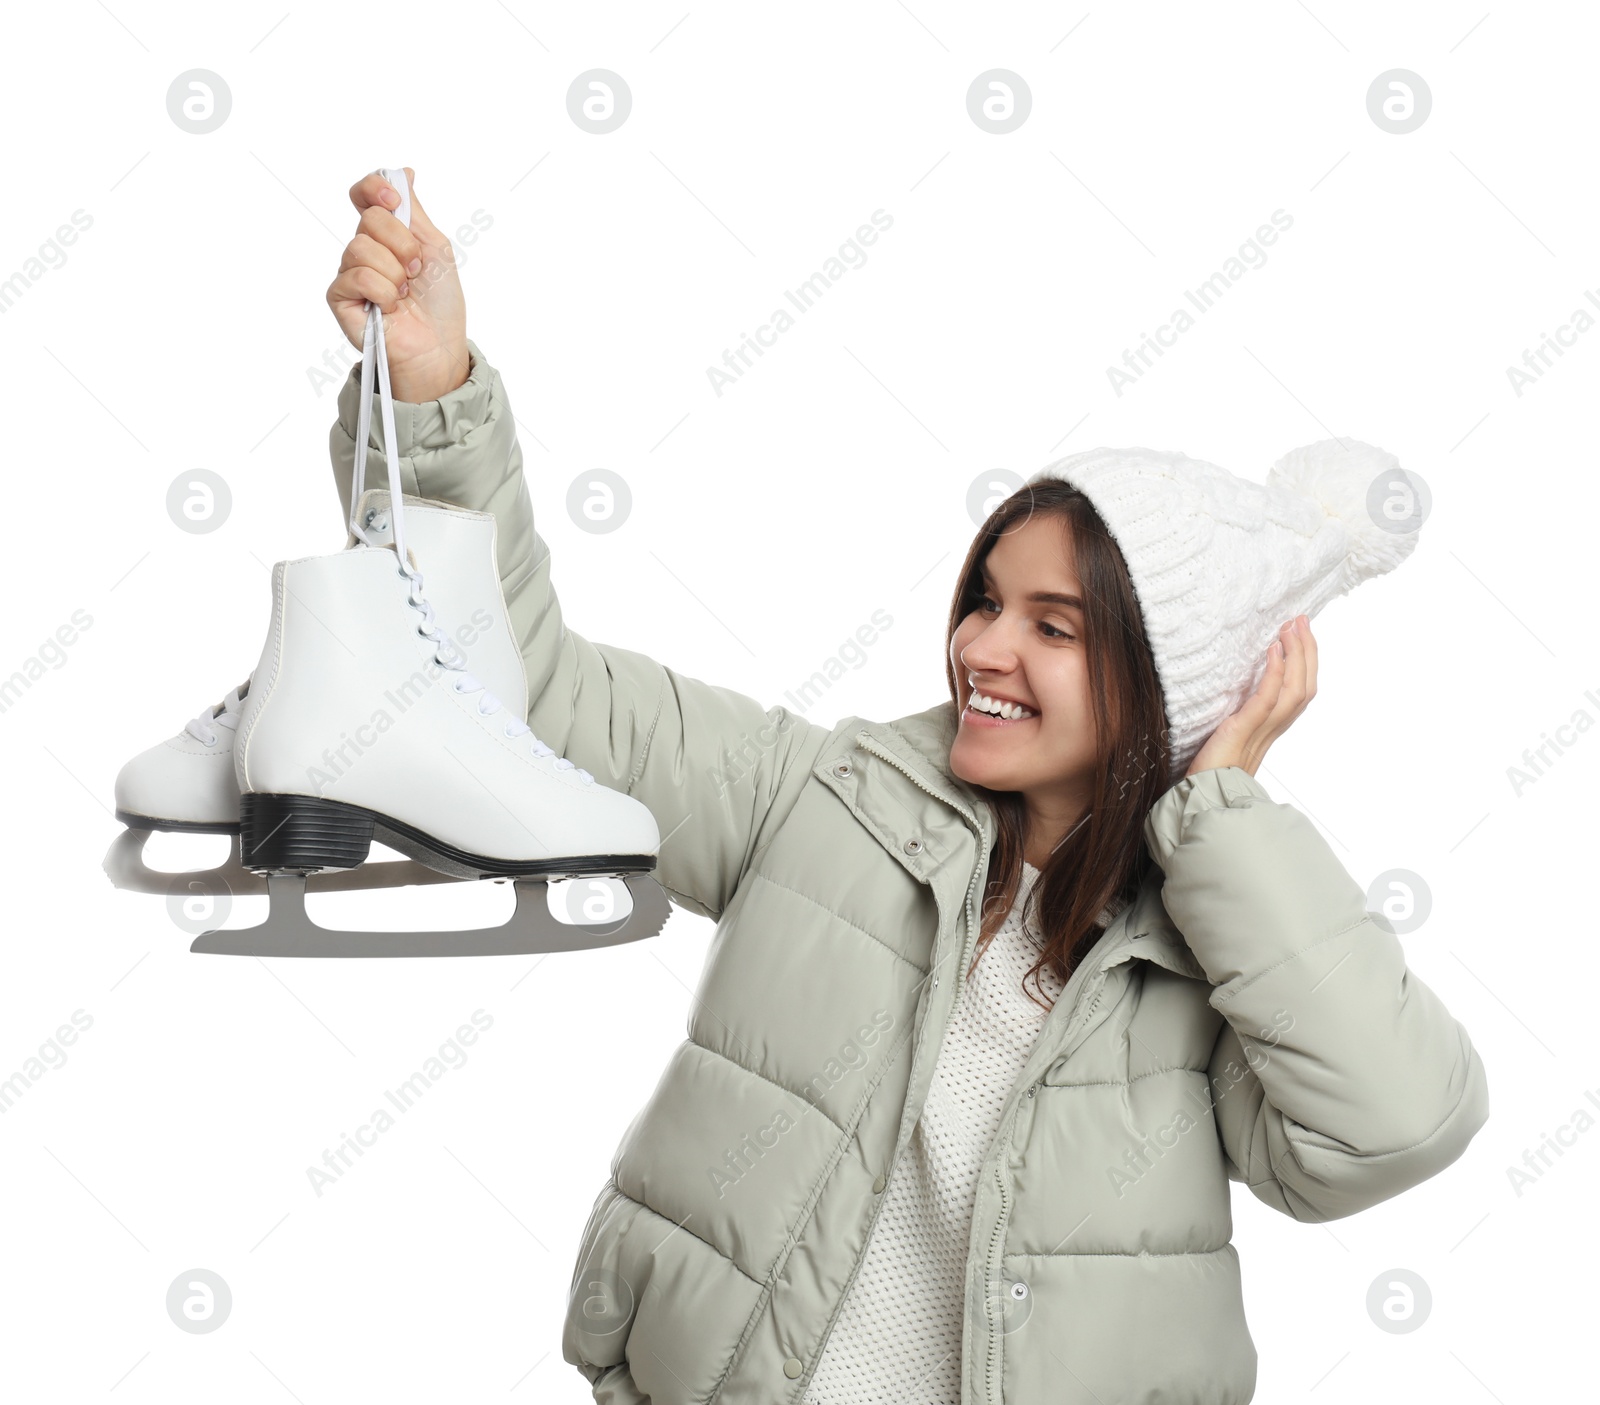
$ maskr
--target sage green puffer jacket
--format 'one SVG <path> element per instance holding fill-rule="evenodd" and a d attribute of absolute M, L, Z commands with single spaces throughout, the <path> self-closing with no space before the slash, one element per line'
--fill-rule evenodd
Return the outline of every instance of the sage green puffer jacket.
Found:
<path fill-rule="evenodd" d="M 563 1338 L 564 1353 L 609 1405 L 801 1402 L 918 1116 L 976 935 L 978 895 L 996 833 L 988 808 L 946 769 L 956 718 L 948 701 L 888 724 L 851 717 L 829 727 L 679 673 L 639 653 L 592 642 L 566 627 L 534 520 L 505 389 L 474 343 L 471 379 L 435 403 L 400 407 L 398 455 L 405 489 L 496 514 L 500 573 L 529 674 L 530 727 L 546 744 L 652 809 L 664 837 L 656 876 L 676 903 L 718 923 L 682 1042 L 624 1136 L 584 1231 Z M 1417 1185 L 1457 1159 L 1489 1113 L 1485 1071 L 1464 1030 L 1406 964 L 1400 942 L 1365 911 L 1363 892 L 1307 818 L 1232 766 L 1180 780 L 1151 809 L 1144 835 L 1161 869 L 1110 925 L 1054 1006 L 1012 1091 L 979 1178 L 966 1278 L 960 1405 L 1241 1405 L 1252 1397 L 1257 1369 L 1231 1236 L 1230 1179 L 1305 1224 L 1347 1216 Z M 347 509 L 359 383 L 352 371 L 331 437 L 336 478 Z"/>

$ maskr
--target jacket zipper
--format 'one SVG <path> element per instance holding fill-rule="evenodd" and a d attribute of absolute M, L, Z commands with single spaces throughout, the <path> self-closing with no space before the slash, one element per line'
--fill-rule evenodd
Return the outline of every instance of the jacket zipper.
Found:
<path fill-rule="evenodd" d="M 993 1320 L 997 1310 L 1003 1315 L 1003 1306 L 998 1303 L 998 1257 L 1009 1215 L 1010 1199 L 1001 1159 L 995 1161 L 996 1181 L 1000 1196 L 1000 1211 L 991 1234 L 985 1264 L 984 1297 L 988 1336 L 985 1363 L 985 1393 L 983 1405 L 998 1405 L 1000 1398 L 995 1391 L 996 1365 L 999 1332 Z M 1070 1042 L 1076 1031 L 1087 1027 L 1097 1010 L 1104 992 L 1104 981 L 1075 1027 L 1069 1027 L 1062 1040 L 1063 1051 L 1070 1052 Z M 1014 1091 L 1016 1099 L 995 1142 L 995 1146 L 1009 1146 L 1024 1094 Z M 1072 975 L 1075 981 L 1089 970 L 1087 958 Z M 1065 1000 L 1073 985 L 1070 980 L 1061 998 Z M 1039 1081 L 1036 1077 L 1028 1092 L 1037 1086 Z M 1071 999 L 1076 999 L 1079 992 L 1073 989 Z"/>
<path fill-rule="evenodd" d="M 979 874 L 984 872 L 989 844 L 976 817 L 965 807 L 938 792 L 894 756 L 875 743 L 870 734 L 858 736 L 856 745 L 894 767 L 929 795 L 956 810 L 976 833 L 980 843 L 979 859 L 968 885 L 965 906 L 968 941 L 963 944 L 963 971 L 967 948 L 976 941 L 975 919 L 972 910 L 972 896 Z M 995 1262 L 1009 1215 L 1009 1195 L 1001 1162 L 995 1162 L 995 1171 L 1000 1197 L 1000 1213 L 990 1237 L 985 1266 L 986 1321 L 989 1329 L 986 1359 L 986 1405 L 995 1405 L 994 1376 L 998 1334 L 993 1327 L 988 1285 L 995 1280 Z M 863 1251 L 827 1324 L 811 1366 L 799 1383 L 800 1391 L 793 1399 L 799 1400 L 815 1372 L 844 1303 L 855 1282 L 865 1258 Z M 1078 991 L 1073 989 L 1073 981 L 1088 979 L 1089 965 L 1087 959 L 1074 973 L 1061 998 L 1077 999 Z M 1021 1102 L 1019 1097 L 1005 1123 L 1004 1135 L 996 1139 L 999 1146 L 1008 1143 Z M 1079 1024 L 1085 1027 L 1098 1008 L 1103 991 L 1103 984 Z M 887 1187 L 869 1223 L 868 1242 L 886 1200 Z M 1063 1038 L 1063 1046 L 1072 1038 L 1072 1029 Z"/>
<path fill-rule="evenodd" d="M 998 1333 L 993 1318 L 998 1307 L 997 1296 L 990 1293 L 991 1267 L 996 1259 L 1009 1214 L 1009 1199 L 1002 1166 L 997 1163 L 995 1169 L 996 1180 L 1000 1195 L 1000 1212 L 996 1219 L 986 1259 L 984 1293 L 989 1334 L 986 1361 L 986 1403 L 996 1400 L 994 1385 Z"/>
<path fill-rule="evenodd" d="M 963 945 L 961 970 L 964 974 L 969 946 L 976 942 L 976 925 L 972 907 L 972 896 L 979 874 L 985 871 L 987 855 L 987 839 L 973 816 L 961 806 L 935 791 L 897 759 L 873 743 L 870 734 L 857 739 L 863 749 L 889 763 L 929 794 L 956 809 L 977 832 L 980 843 L 979 859 L 969 883 L 966 900 L 967 940 Z M 1001 1164 L 996 1161 L 995 1170 L 1002 1207 L 992 1232 L 986 1256 L 984 1294 L 988 1337 L 986 1359 L 986 1405 L 995 1405 L 994 1376 L 998 1334 L 991 1319 L 994 1307 L 990 1300 L 989 1285 L 994 1279 L 994 1265 L 1009 1213 L 1009 1196 Z M 1008 1142 L 1020 1105 L 1019 1099 L 1006 1120 L 1004 1134 L 996 1140 L 1001 1146 Z M 829 1335 L 843 1304 L 842 1297 L 826 1329 Z M 845 1289 L 847 1295 L 861 1267 L 859 1260 Z M 881 1202 L 871 1221 L 874 1226 L 882 1207 Z M 827 1339 L 825 1335 L 817 1357 L 819 1361 Z M 1085 973 L 1086 962 L 1074 975 Z"/>
<path fill-rule="evenodd" d="M 864 749 L 893 766 L 929 795 L 956 810 L 975 832 L 980 844 L 979 861 L 969 882 L 964 910 L 970 936 L 973 920 L 971 907 L 972 895 L 978 874 L 983 871 L 987 854 L 987 840 L 978 821 L 967 809 L 934 790 L 896 758 L 877 746 L 867 744 L 873 739 L 868 735 L 857 739 Z M 826 1346 L 865 1260 L 865 1247 L 857 1260 L 822 1334 L 809 1368 L 799 1380 L 792 1401 L 801 1401 L 825 1352 Z M 866 1242 L 870 1246 L 872 1233 L 887 1201 L 888 1189 L 887 1183 L 869 1221 Z M 892 1172 L 898 1164 L 898 1154 L 885 1175 Z"/>

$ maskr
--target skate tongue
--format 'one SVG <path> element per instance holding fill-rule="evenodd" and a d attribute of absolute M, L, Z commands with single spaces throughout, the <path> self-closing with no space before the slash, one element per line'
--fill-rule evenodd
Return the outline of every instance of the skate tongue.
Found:
<path fill-rule="evenodd" d="M 376 519 L 386 518 L 390 510 L 390 494 L 386 488 L 369 488 L 361 493 L 353 514 L 355 518 L 371 530 Z M 406 493 L 404 497 L 405 506 L 433 506 L 437 500 Z M 377 529 L 382 531 L 386 521 Z"/>
<path fill-rule="evenodd" d="M 364 525 L 370 528 L 375 518 L 388 508 L 388 495 L 385 489 L 370 488 L 360 493 L 353 516 Z"/>
<path fill-rule="evenodd" d="M 394 543 L 389 497 L 386 490 L 370 489 L 363 496 L 356 517 L 365 530 L 358 535 L 369 548 L 393 549 Z M 423 504 L 429 500 L 406 494 L 406 502 L 413 504 Z M 414 552 L 408 549 L 407 556 L 412 569 L 418 569 Z"/>

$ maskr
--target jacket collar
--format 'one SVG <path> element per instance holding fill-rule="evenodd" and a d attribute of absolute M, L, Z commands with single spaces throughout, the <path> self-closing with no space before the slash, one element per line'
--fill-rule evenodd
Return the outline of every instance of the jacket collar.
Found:
<path fill-rule="evenodd" d="M 870 735 L 878 744 L 895 755 L 926 789 L 966 815 L 969 820 L 979 827 L 991 843 L 994 836 L 994 821 L 987 805 L 975 790 L 950 772 L 948 758 L 959 724 L 954 702 L 945 701 L 929 709 L 888 722 L 863 722 L 857 733 Z"/>
<path fill-rule="evenodd" d="M 963 814 L 983 838 L 983 851 L 992 850 L 996 827 L 991 807 L 976 790 L 950 772 L 948 760 L 959 722 L 955 703 L 947 700 L 923 711 L 887 722 L 858 721 L 855 737 L 870 736 L 875 744 L 893 755 L 925 790 Z M 1160 893 L 1165 878 L 1159 866 L 1153 866 L 1145 882 L 1132 901 L 1117 914 L 1090 955 L 1103 970 L 1129 959 L 1145 959 L 1181 975 L 1205 981 L 1205 972 L 1166 911 Z"/>

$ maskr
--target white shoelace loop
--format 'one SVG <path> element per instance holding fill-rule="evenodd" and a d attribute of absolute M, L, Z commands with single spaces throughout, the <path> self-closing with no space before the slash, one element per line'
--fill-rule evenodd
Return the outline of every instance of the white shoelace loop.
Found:
<path fill-rule="evenodd" d="M 239 724 L 242 705 L 241 691 L 248 687 L 248 682 L 229 693 L 221 703 L 208 708 L 185 724 L 185 731 L 207 746 L 215 746 L 219 739 L 215 728 L 221 727 L 236 731 Z"/>

